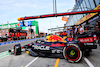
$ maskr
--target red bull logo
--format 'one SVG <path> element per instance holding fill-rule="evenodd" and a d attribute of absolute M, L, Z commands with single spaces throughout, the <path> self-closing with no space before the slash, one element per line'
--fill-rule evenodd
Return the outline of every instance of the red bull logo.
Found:
<path fill-rule="evenodd" d="M 74 39 L 72 38 L 67 38 L 67 36 L 62 37 L 55 35 L 50 35 L 46 37 L 48 42 L 58 42 L 56 41 L 63 42 L 72 41 Z"/>
<path fill-rule="evenodd" d="M 55 35 L 50 35 L 46 37 L 47 39 L 47 41 L 52 42 L 60 41 L 61 42 L 66 42 L 62 37 Z"/>

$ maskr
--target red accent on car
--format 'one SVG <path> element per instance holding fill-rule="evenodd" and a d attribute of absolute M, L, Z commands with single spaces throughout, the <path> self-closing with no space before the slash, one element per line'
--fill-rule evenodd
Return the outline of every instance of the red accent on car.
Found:
<path fill-rule="evenodd" d="M 57 44 L 52 43 L 51 46 L 52 47 L 64 47 L 64 43 L 60 44 L 61 43 L 55 43 Z"/>
<path fill-rule="evenodd" d="M 67 38 L 67 41 L 72 41 L 74 39 L 72 38 Z"/>
<path fill-rule="evenodd" d="M 30 44 L 27 44 L 27 46 L 30 46 Z"/>

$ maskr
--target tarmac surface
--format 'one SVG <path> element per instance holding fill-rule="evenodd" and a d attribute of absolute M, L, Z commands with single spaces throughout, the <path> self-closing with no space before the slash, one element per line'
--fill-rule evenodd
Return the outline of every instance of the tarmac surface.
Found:
<path fill-rule="evenodd" d="M 77 63 L 70 63 L 66 60 L 64 59 L 54 58 L 40 57 L 33 57 L 24 52 L 20 55 L 14 56 L 16 55 L 8 55 L 2 58 L 0 58 L 0 67 L 100 67 L 100 57 L 99 59 L 100 55 L 100 47 L 99 45 L 97 49 L 93 49 L 91 53 L 90 51 L 90 56 L 86 58 L 87 57 L 83 57 L 81 61 Z M 12 47 L 15 45 L 13 44 L 10 44 L 6 45 L 0 45 L 0 53 L 1 53 L 8 50 L 10 48 L 8 47 Z M 29 43 L 35 40 L 32 40 L 30 41 L 21 42 L 21 45 L 24 45 Z"/>

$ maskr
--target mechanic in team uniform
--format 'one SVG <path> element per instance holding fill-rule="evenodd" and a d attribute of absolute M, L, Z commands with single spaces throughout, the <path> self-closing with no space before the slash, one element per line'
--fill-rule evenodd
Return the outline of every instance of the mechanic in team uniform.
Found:
<path fill-rule="evenodd" d="M 67 37 L 70 37 L 70 30 L 71 32 L 70 28 L 67 28 L 66 34 L 67 32 Z"/>
<path fill-rule="evenodd" d="M 75 26 L 74 34 L 77 35 L 78 35 L 78 28 L 79 27 Z"/>
<path fill-rule="evenodd" d="M 100 42 L 100 22 L 98 23 L 97 21 L 95 28 L 96 32 L 95 32 L 97 36 L 98 42 L 99 44 Z"/>
<path fill-rule="evenodd" d="M 98 41 L 100 45 L 100 22 L 98 22 L 98 26 L 99 36 L 97 37 L 99 37 Z"/>
<path fill-rule="evenodd" d="M 80 28 L 78 26 L 73 26 L 75 27 L 74 34 L 76 40 L 77 38 L 77 37 L 80 33 Z"/>

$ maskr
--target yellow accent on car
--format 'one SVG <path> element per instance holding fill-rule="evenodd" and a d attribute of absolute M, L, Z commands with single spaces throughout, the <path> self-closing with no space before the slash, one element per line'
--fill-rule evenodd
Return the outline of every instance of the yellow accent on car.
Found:
<path fill-rule="evenodd" d="M 29 54 L 29 51 L 26 51 L 27 54 Z"/>

